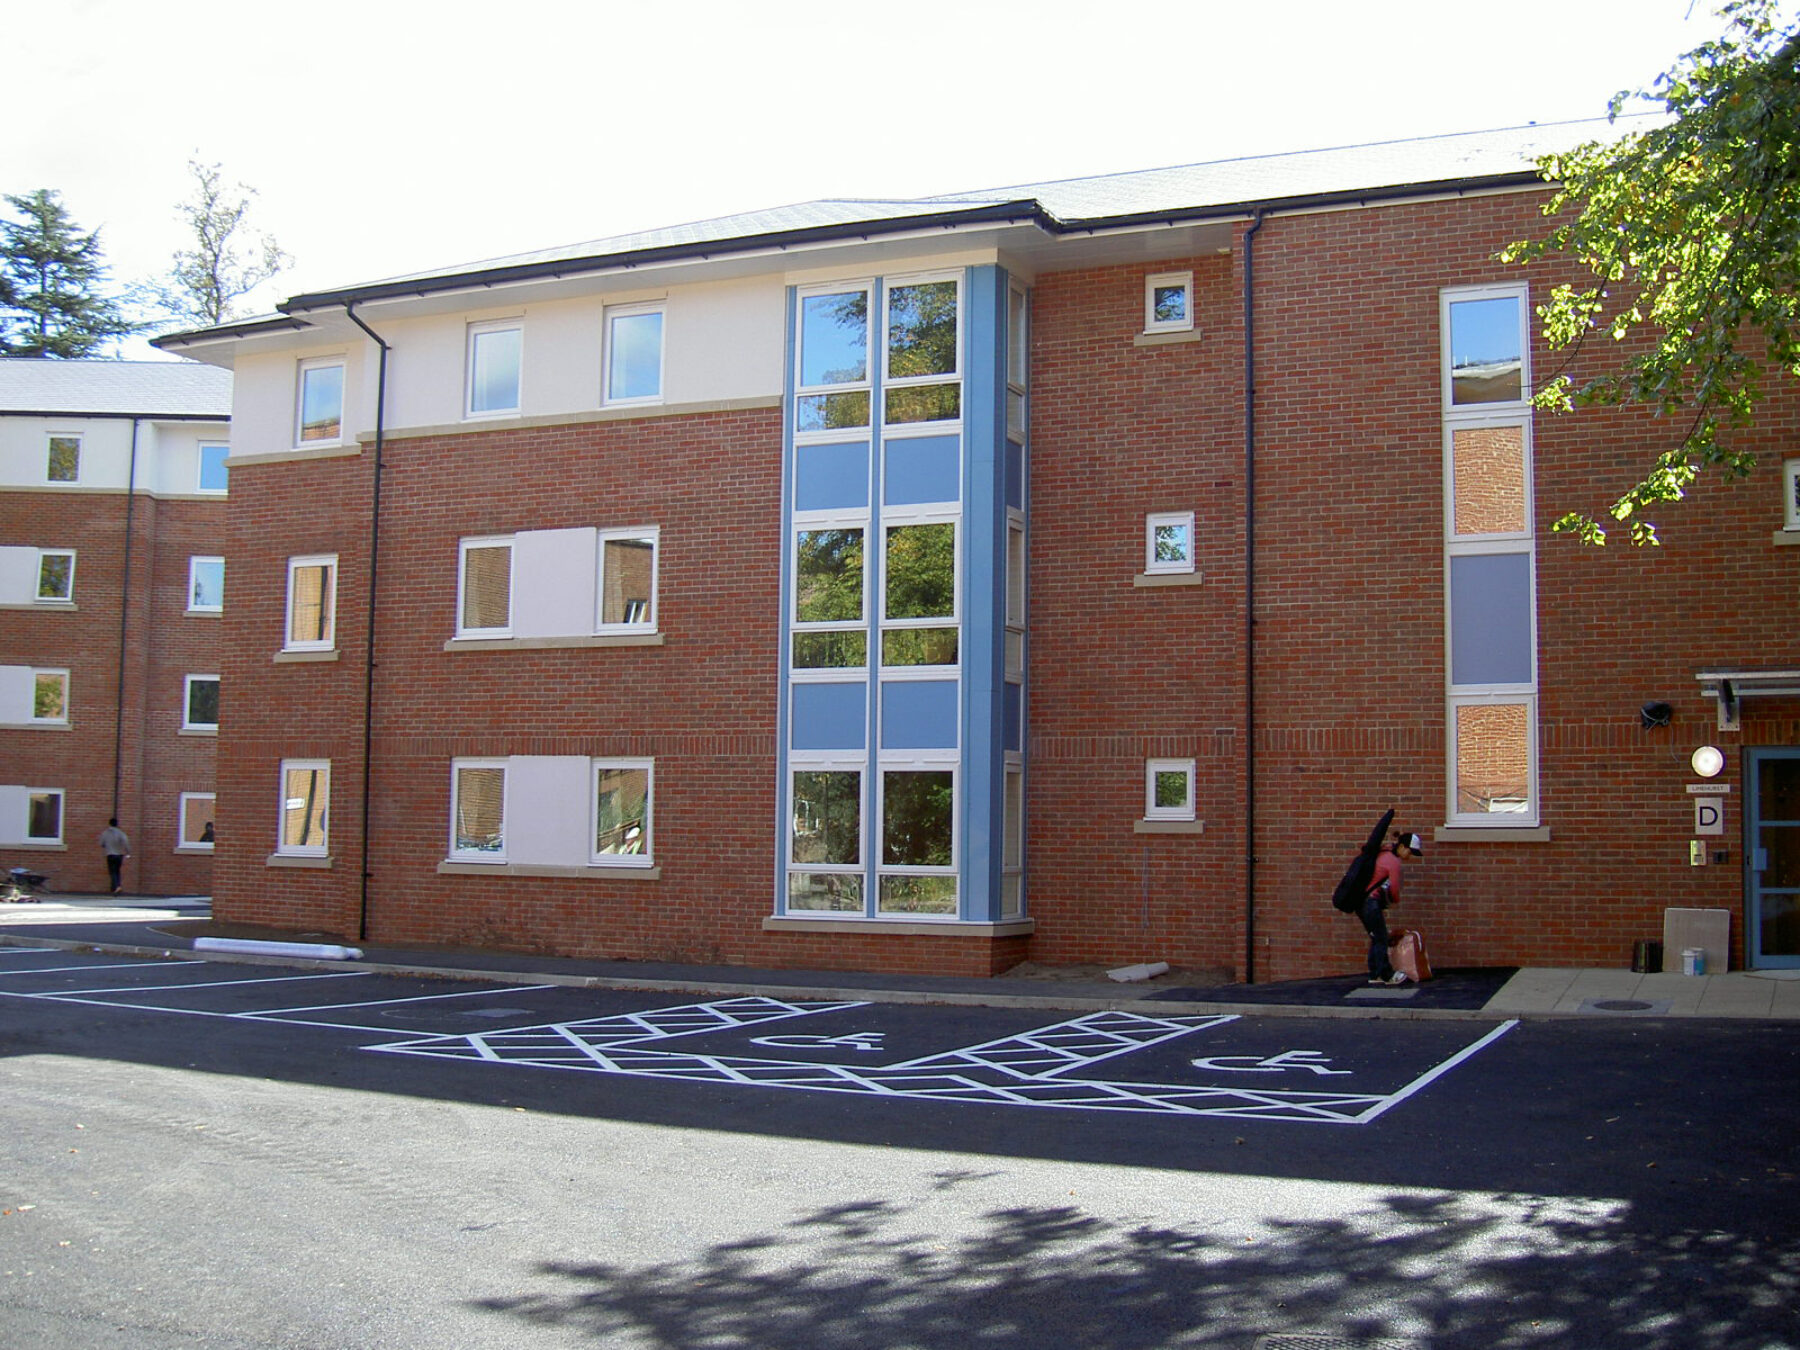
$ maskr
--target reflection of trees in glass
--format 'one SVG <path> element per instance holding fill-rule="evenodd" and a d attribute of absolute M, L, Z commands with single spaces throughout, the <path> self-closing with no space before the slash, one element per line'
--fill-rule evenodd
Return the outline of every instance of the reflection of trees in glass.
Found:
<path fill-rule="evenodd" d="M 952 280 L 895 286 L 888 292 L 888 374 L 890 378 L 952 374 L 956 373 L 957 285 Z"/>
<path fill-rule="evenodd" d="M 1157 562 L 1170 563 L 1186 562 L 1188 558 L 1188 531 L 1184 524 L 1157 525 L 1155 533 L 1155 554 Z"/>
<path fill-rule="evenodd" d="M 889 629 L 882 633 L 882 662 L 884 666 L 956 665 L 958 661 L 958 631 L 955 627 Z"/>
<path fill-rule="evenodd" d="M 796 621 L 801 622 L 852 622 L 864 617 L 863 592 L 864 559 L 863 532 L 860 528 L 799 531 L 797 543 L 796 574 Z"/>
<path fill-rule="evenodd" d="M 956 876 L 886 876 L 881 879 L 880 911 L 884 913 L 911 913 L 954 914 L 956 910 L 957 880 Z"/>
<path fill-rule="evenodd" d="M 802 343 L 800 381 L 802 387 L 857 383 L 867 380 L 868 314 L 868 293 L 863 291 L 806 297 L 802 302 Z"/>
<path fill-rule="evenodd" d="M 805 865 L 855 865 L 860 861 L 861 772 L 853 771 L 795 771 L 794 778 L 793 863 Z"/>
<path fill-rule="evenodd" d="M 886 391 L 884 401 L 884 419 L 890 426 L 944 420 L 954 420 L 960 416 L 960 383 L 893 387 Z"/>
<path fill-rule="evenodd" d="M 864 428 L 868 426 L 870 413 L 870 394 L 866 389 L 851 392 L 802 396 L 796 400 L 796 431 L 811 431 Z"/>
<path fill-rule="evenodd" d="M 642 855 L 648 850 L 646 815 L 649 787 L 649 773 L 646 769 L 603 768 L 598 771 L 596 799 L 596 854 L 617 855 Z"/>
<path fill-rule="evenodd" d="M 73 556 L 65 554 L 45 554 L 40 559 L 38 599 L 70 599 L 72 595 L 72 580 Z"/>
<path fill-rule="evenodd" d="M 48 445 L 47 480 L 51 482 L 78 482 L 81 440 L 74 437 L 50 437 Z"/>
<path fill-rule="evenodd" d="M 1155 805 L 1160 808 L 1173 808 L 1186 806 L 1188 799 L 1188 775 L 1181 771 L 1158 771 L 1155 775 Z"/>
<path fill-rule="evenodd" d="M 901 866 L 950 866 L 952 858 L 953 773 L 948 770 L 885 771 L 883 777 L 883 864 Z"/>
<path fill-rule="evenodd" d="M 867 633 L 860 630 L 799 631 L 793 634 L 793 665 L 795 669 L 846 668 L 864 667 L 867 662 Z"/>
<path fill-rule="evenodd" d="M 1174 285 L 1170 286 L 1158 286 L 1154 289 L 1153 308 L 1154 321 L 1158 323 L 1176 323 L 1187 319 L 1187 290 L 1185 286 Z"/>
<path fill-rule="evenodd" d="M 34 696 L 34 716 L 41 720 L 64 720 L 66 707 L 66 677 L 60 674 L 52 675 L 40 675 L 36 677 Z"/>
<path fill-rule="evenodd" d="M 895 619 L 951 617 L 955 611 L 955 524 L 947 522 L 889 527 L 886 533 L 886 618 Z"/>

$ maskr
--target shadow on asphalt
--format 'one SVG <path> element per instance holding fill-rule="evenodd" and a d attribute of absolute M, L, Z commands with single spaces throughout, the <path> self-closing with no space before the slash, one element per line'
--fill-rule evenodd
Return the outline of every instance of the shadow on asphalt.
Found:
<path fill-rule="evenodd" d="M 1198 1002 L 1277 1006 L 1438 1009 L 1480 1011 L 1517 971 L 1517 966 L 1438 969 L 1430 981 L 1393 987 L 1371 985 L 1366 974 L 1254 985 L 1234 984 L 1204 988 L 1173 988 L 1146 995 L 1146 1002 Z"/>

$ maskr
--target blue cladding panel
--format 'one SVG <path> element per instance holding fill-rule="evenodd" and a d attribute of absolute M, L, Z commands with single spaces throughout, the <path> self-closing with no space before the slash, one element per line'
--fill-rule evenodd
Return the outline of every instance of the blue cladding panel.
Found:
<path fill-rule="evenodd" d="M 869 445 L 865 442 L 802 445 L 795 449 L 795 510 L 824 510 L 865 509 L 868 505 Z"/>
<path fill-rule="evenodd" d="M 792 722 L 790 731 L 792 748 L 799 750 L 862 750 L 866 745 L 867 686 L 863 681 L 851 683 L 796 684 L 792 689 Z"/>
<path fill-rule="evenodd" d="M 1531 558 L 1525 553 L 1456 556 L 1451 559 L 1451 678 L 1454 685 L 1528 684 L 1532 678 L 1531 623 Z"/>
<path fill-rule="evenodd" d="M 1022 685 L 1009 682 L 1004 685 L 1004 709 L 1003 748 L 1008 751 L 1022 751 L 1022 716 L 1023 706 Z"/>
<path fill-rule="evenodd" d="M 954 749 L 958 744 L 958 723 L 959 709 L 958 686 L 955 681 L 893 681 L 882 684 L 882 745 L 884 749 Z"/>
<path fill-rule="evenodd" d="M 891 505 L 954 502 L 961 498 L 959 438 L 955 436 L 889 438 L 884 445 L 886 469 L 883 503 Z"/>
<path fill-rule="evenodd" d="M 1021 444 L 1008 440 L 1005 447 L 1006 506 L 1019 510 L 1024 510 L 1024 452 Z"/>

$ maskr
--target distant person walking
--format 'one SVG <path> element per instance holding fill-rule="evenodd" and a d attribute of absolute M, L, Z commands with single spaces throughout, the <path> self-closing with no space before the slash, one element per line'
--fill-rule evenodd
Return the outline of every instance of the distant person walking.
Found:
<path fill-rule="evenodd" d="M 122 864 L 131 854 L 129 837 L 120 828 L 116 817 L 109 819 L 108 827 L 99 835 L 99 843 L 105 854 L 109 874 L 111 893 L 117 895 L 122 891 Z"/>
<path fill-rule="evenodd" d="M 1417 833 L 1395 832 L 1375 862 L 1373 878 L 1364 898 L 1359 917 L 1370 939 L 1368 966 L 1371 983 L 1399 985 L 1407 981 L 1407 975 L 1394 969 L 1389 956 L 1389 936 L 1385 918 L 1385 908 L 1400 901 L 1404 860 L 1416 856 L 1423 857 L 1422 843 Z"/>

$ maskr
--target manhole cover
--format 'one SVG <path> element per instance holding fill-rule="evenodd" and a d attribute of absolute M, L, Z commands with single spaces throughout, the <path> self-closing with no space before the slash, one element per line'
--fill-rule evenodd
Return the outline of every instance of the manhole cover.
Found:
<path fill-rule="evenodd" d="M 1256 1340 L 1254 1350 L 1421 1350 L 1422 1343 L 1416 1340 L 1376 1339 L 1334 1335 L 1296 1333 L 1266 1335 Z"/>
<path fill-rule="evenodd" d="M 1667 1015 L 1671 1012 L 1671 1000 L 1651 1000 L 1624 998 L 1590 998 L 1580 1004 L 1578 1011 L 1585 1013 L 1650 1016 Z"/>
<path fill-rule="evenodd" d="M 1596 1010 L 1614 1012 L 1637 1012 L 1648 1011 L 1654 1006 L 1650 1003 L 1642 1001 L 1621 999 L 1612 1000 L 1595 1000 L 1592 1005 Z"/>
<path fill-rule="evenodd" d="M 1384 1001 L 1398 1001 L 1412 999 L 1418 992 L 1418 987 L 1414 985 L 1392 987 L 1384 986 L 1370 986 L 1352 990 L 1345 997 L 1349 999 Z"/>

